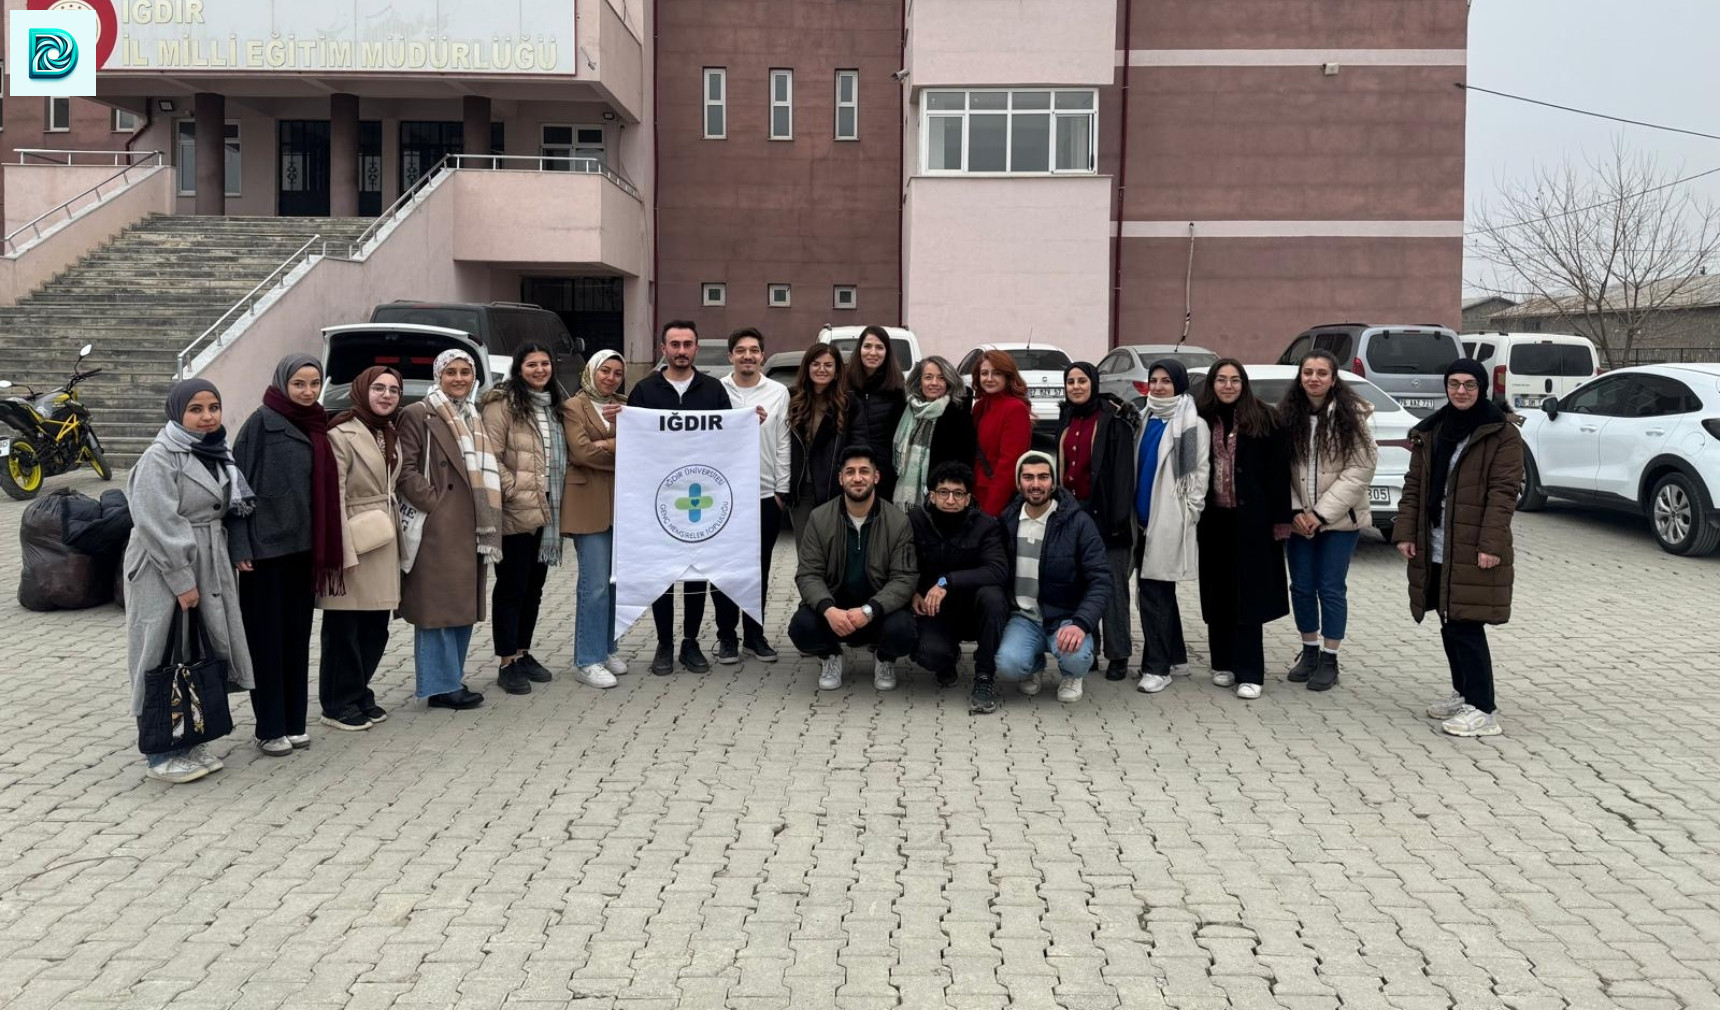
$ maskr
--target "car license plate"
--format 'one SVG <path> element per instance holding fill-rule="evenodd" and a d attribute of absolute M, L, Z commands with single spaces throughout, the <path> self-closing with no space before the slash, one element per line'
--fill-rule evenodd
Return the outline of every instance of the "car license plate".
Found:
<path fill-rule="evenodd" d="M 1513 397 L 1513 406 L 1520 408 L 1529 407 L 1531 408 L 1539 406 L 1545 398 L 1542 394 L 1524 394 Z"/>
<path fill-rule="evenodd" d="M 1434 399 L 1420 398 L 1403 398 L 1399 401 L 1404 408 L 1411 410 L 1422 409 L 1431 410 L 1436 408 L 1437 403 Z"/>
<path fill-rule="evenodd" d="M 1382 486 L 1371 486 L 1369 489 L 1369 498 L 1370 504 L 1384 504 L 1389 505 L 1391 502 L 1391 488 Z"/>
<path fill-rule="evenodd" d="M 1030 391 L 1030 398 L 1039 399 L 1060 399 L 1064 394 L 1064 390 L 1059 387 L 1033 387 Z"/>

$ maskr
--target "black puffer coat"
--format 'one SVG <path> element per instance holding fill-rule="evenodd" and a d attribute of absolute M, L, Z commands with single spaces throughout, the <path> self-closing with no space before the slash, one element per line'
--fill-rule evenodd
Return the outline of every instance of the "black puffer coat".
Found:
<path fill-rule="evenodd" d="M 940 577 L 946 578 L 948 591 L 974 591 L 985 586 L 1006 587 L 1011 577 L 1010 562 L 1001 527 L 997 520 L 970 504 L 960 516 L 961 523 L 950 530 L 934 521 L 935 507 L 917 506 L 909 510 L 908 515 L 913 531 L 919 567 L 919 580 L 915 591 L 922 595 L 935 585 Z"/>

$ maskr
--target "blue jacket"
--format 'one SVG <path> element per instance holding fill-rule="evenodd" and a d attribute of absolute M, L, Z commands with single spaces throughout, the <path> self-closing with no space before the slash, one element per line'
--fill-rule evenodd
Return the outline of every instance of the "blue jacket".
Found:
<path fill-rule="evenodd" d="M 1115 590 L 1103 540 L 1092 518 L 1069 491 L 1059 486 L 1054 495 L 1057 507 L 1050 517 L 1040 558 L 1039 605 L 1047 631 L 1068 620 L 1090 635 L 1097 629 Z M 1009 554 L 1012 578 L 1024 499 L 1017 495 L 1000 517 Z M 1014 599 L 1012 584 L 1006 584 L 1005 591 Z"/>

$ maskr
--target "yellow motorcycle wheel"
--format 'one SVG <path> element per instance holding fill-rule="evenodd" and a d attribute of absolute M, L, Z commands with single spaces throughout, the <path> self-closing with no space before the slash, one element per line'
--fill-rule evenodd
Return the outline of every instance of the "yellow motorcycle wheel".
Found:
<path fill-rule="evenodd" d="M 11 443 L 9 452 L 0 466 L 0 489 L 15 500 L 31 500 L 39 493 L 43 480 L 42 468 L 33 448 L 26 440 L 18 439 Z"/>
<path fill-rule="evenodd" d="M 82 451 L 82 458 L 87 461 L 100 480 L 104 481 L 112 480 L 112 472 L 99 445 L 92 432 Z"/>

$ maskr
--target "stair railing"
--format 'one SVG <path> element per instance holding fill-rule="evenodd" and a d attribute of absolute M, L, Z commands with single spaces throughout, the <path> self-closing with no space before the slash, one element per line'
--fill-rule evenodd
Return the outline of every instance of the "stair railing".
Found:
<path fill-rule="evenodd" d="M 386 209 L 351 243 L 348 259 L 357 259 L 362 249 L 387 225 L 406 215 L 413 207 L 421 195 L 427 191 L 434 179 L 449 170 L 453 155 L 447 155 L 434 164 L 430 169 L 423 173 Z"/>
<path fill-rule="evenodd" d="M 225 344 L 217 339 L 244 315 L 253 313 L 258 302 L 275 288 L 299 265 L 315 256 L 326 255 L 327 245 L 321 234 L 313 236 L 282 262 L 249 292 L 230 307 L 200 335 L 177 354 L 175 378 L 189 378 L 188 365 L 206 342 L 216 341 L 212 346 L 219 347 Z M 322 245 L 318 252 L 311 252 L 312 246 Z"/>
<path fill-rule="evenodd" d="M 99 204 L 109 197 L 128 188 L 132 183 L 131 172 L 152 171 L 162 167 L 162 152 L 135 152 L 154 156 L 152 162 L 128 165 L 124 169 L 49 210 L 5 236 L 0 245 L 0 250 L 6 255 L 12 255 L 20 251 L 20 244 L 15 240 L 26 231 L 31 232 L 31 238 L 21 244 L 25 246 L 38 242 L 45 237 L 44 226 L 50 219 L 63 215 L 65 220 L 59 227 L 71 221 L 76 215 L 73 206 L 92 196 L 96 197 L 91 205 Z M 118 179 L 121 185 L 112 193 L 104 196 L 102 190 Z"/>

